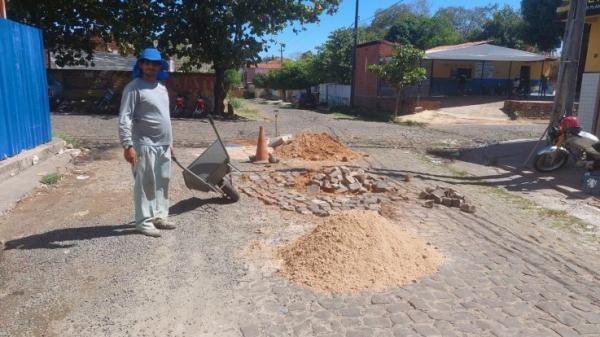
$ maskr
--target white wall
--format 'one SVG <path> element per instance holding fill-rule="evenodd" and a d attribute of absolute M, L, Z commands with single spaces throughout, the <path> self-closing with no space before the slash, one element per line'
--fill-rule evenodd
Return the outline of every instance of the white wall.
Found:
<path fill-rule="evenodd" d="M 595 127 L 594 123 L 597 119 L 596 117 L 599 111 L 600 99 L 600 73 L 584 73 L 583 76 L 579 104 L 579 111 L 578 116 L 582 127 L 584 131 L 591 132 L 593 131 Z M 595 130 L 597 134 L 600 130 Z"/>
<path fill-rule="evenodd" d="M 349 106 L 350 104 L 350 97 L 351 89 L 350 85 L 332 84 L 319 84 L 319 91 L 320 95 L 319 97 L 320 103 L 325 103 L 329 106 L 340 106 L 338 105 Z"/>

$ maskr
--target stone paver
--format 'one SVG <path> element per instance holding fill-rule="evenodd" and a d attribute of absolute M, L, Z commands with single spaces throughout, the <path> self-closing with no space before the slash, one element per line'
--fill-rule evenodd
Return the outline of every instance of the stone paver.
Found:
<path fill-rule="evenodd" d="M 570 243 L 578 237 L 552 229 L 526 211 L 507 203 L 500 203 L 483 188 L 454 186 L 477 203 L 478 210 L 475 215 L 440 206 L 428 210 L 414 200 L 393 203 L 394 213 L 386 215 L 414 229 L 425 239 L 437 247 L 447 258 L 439 273 L 406 287 L 373 294 L 365 293 L 357 295 L 329 295 L 314 293 L 317 308 L 305 310 L 304 319 L 312 324 L 314 336 L 327 336 L 337 334 L 344 336 L 465 336 L 490 337 L 513 336 L 525 337 L 544 336 L 600 336 L 600 289 L 597 285 L 599 261 L 597 252 L 584 246 L 576 247 Z M 371 152 L 374 169 L 390 170 L 398 166 L 394 161 L 407 163 L 406 152 L 384 149 Z M 261 280 L 272 287 L 289 286 L 292 297 L 300 297 L 308 291 L 273 274 Z M 257 322 L 269 322 L 272 316 L 261 307 L 255 307 Z M 266 296 L 284 305 L 286 300 L 271 293 L 251 293 L 247 296 L 256 297 Z M 414 180 L 415 188 L 427 185 L 427 180 Z M 408 167 L 403 170 L 423 170 L 415 160 L 414 168 Z M 294 331 L 294 336 L 303 335 Z"/>
<path fill-rule="evenodd" d="M 444 168 L 421 160 L 422 154 L 406 150 L 446 138 L 465 145 L 495 139 L 490 127 L 469 129 L 469 136 L 456 136 L 447 130 L 439 131 L 386 124 L 334 120 L 330 117 L 313 113 L 299 114 L 297 110 L 281 112 L 282 132 L 311 131 L 329 131 L 369 153 L 369 169 L 394 179 L 411 176 L 411 190 L 418 191 L 438 185 L 455 188 L 473 200 L 477 209 L 475 215 L 436 205 L 431 209 L 422 207 L 416 193 L 407 200 L 386 200 L 385 215 L 412 230 L 447 257 L 439 272 L 407 286 L 382 292 L 334 295 L 317 292 L 289 282 L 277 273 L 277 269 L 259 257 L 246 259 L 237 255 L 251 240 L 260 239 L 272 246 L 280 245 L 310 229 L 312 217 L 282 211 L 253 198 L 245 198 L 237 205 L 202 205 L 200 210 L 188 210 L 177 218 L 183 226 L 165 241 L 145 241 L 125 237 L 85 240 L 70 251 L 44 249 L 7 252 L 3 257 L 14 263 L 23 263 L 28 273 L 41 266 L 49 270 L 31 281 L 25 272 L 4 274 L 33 286 L 51 278 L 56 289 L 69 283 L 62 279 L 78 278 L 95 270 L 69 268 L 68 257 L 85 249 L 85 259 L 102 258 L 108 277 L 97 277 L 102 288 L 91 285 L 81 288 L 91 292 L 99 288 L 98 294 L 76 304 L 91 311 L 77 309 L 61 323 L 82 335 L 122 336 L 130 327 L 128 320 L 118 320 L 135 310 L 135 300 L 144 304 L 138 312 L 144 335 L 153 336 L 154 323 L 162 322 L 162 329 L 171 329 L 171 319 L 181 325 L 181 330 L 160 336 L 205 336 L 204 331 L 221 336 L 392 337 L 456 336 L 465 337 L 600 336 L 600 256 L 598 244 L 567 232 L 554 229 L 535 213 L 499 196 L 476 182 L 460 184 L 448 180 Z M 182 143 L 204 144 L 215 137 L 206 124 L 178 120 L 175 124 L 175 133 Z M 106 142 L 114 142 L 115 119 L 97 119 L 90 124 L 90 118 L 79 116 L 80 125 L 59 128 L 66 132 L 90 133 L 90 128 L 106 131 Z M 259 123 L 237 123 L 219 123 L 228 139 L 253 137 Z M 52 306 L 48 294 L 28 296 L 18 308 L 22 313 L 33 307 Z M 126 271 L 132 266 L 144 266 L 132 280 Z M 158 311 L 162 316 L 145 314 L 166 307 L 174 312 Z M 193 325 L 197 334 L 183 333 L 184 327 Z M 145 292 L 136 292 L 141 281 L 148 285 Z M 141 249 L 131 257 L 132 241 Z M 55 116 L 54 121 L 60 124 L 69 116 Z M 531 132 L 525 127 L 515 127 L 519 133 Z M 205 125 L 207 129 L 197 136 L 196 129 Z M 129 301 L 119 301 L 124 295 Z M 156 266 L 147 261 L 158 261 Z"/>

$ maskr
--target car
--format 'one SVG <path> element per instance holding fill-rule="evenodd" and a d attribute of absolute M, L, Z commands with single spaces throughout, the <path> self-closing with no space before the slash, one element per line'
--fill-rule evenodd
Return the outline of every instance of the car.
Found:
<path fill-rule="evenodd" d="M 63 94 L 64 90 L 62 85 L 61 82 L 51 77 L 48 77 L 48 92 L 50 107 L 51 109 L 55 109 L 61 102 L 63 99 Z"/>

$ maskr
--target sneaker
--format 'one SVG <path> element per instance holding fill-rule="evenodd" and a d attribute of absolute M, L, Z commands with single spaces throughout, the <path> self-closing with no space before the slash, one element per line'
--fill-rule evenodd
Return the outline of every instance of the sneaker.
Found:
<path fill-rule="evenodd" d="M 153 222 L 155 226 L 157 229 L 168 230 L 172 230 L 176 228 L 176 226 L 172 223 L 167 220 L 160 218 L 158 218 L 153 221 Z"/>
<path fill-rule="evenodd" d="M 152 237 L 161 237 L 161 235 L 160 231 L 156 228 L 148 227 L 150 228 L 138 228 L 140 227 L 136 228 L 138 232 L 144 235 Z"/>

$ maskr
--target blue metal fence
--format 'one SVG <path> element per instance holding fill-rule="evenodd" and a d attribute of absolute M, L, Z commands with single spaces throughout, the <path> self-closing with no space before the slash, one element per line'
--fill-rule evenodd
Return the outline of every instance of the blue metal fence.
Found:
<path fill-rule="evenodd" d="M 0 160 L 19 153 L 22 151 L 50 141 L 51 137 L 51 131 L 47 81 L 44 57 L 43 38 L 41 30 L 0 18 Z"/>

